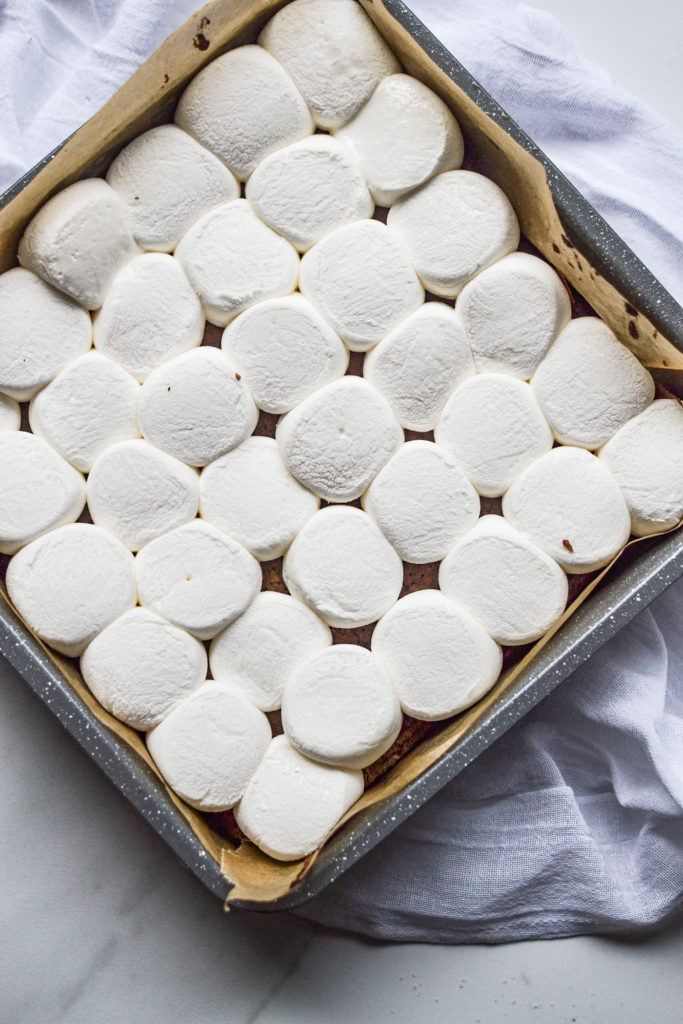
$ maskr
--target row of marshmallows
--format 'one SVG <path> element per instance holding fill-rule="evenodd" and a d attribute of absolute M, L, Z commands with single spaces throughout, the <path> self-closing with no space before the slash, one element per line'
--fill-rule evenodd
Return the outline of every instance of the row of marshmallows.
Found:
<path fill-rule="evenodd" d="M 433 516 L 443 516 L 446 481 L 462 491 L 464 474 L 481 495 L 502 495 L 533 460 L 546 455 L 546 463 L 589 465 L 579 454 L 550 452 L 553 442 L 600 453 L 625 493 L 634 533 L 648 533 L 673 525 L 680 517 L 680 409 L 673 399 L 655 401 L 652 377 L 596 317 L 573 320 L 557 335 L 533 329 L 528 335 L 541 342 L 530 384 L 515 375 L 514 357 L 506 363 L 508 346 L 525 325 L 522 312 L 532 307 L 534 324 L 545 312 L 550 323 L 559 320 L 557 292 L 540 293 L 539 279 L 555 273 L 537 258 L 515 252 L 485 270 L 464 288 L 454 309 L 437 302 L 423 304 L 368 353 L 363 378 L 343 376 L 349 354 L 331 328 L 301 294 L 257 303 L 230 324 L 223 337 L 224 352 L 204 346 L 176 357 L 151 372 L 141 387 L 122 367 L 95 349 L 73 360 L 32 399 L 28 414 L 32 429 L 76 468 L 90 473 L 88 498 L 94 520 L 112 528 L 134 550 L 159 533 L 196 514 L 198 481 L 185 465 L 204 466 L 220 460 L 225 479 L 258 462 L 257 443 L 263 446 L 263 472 L 251 473 L 253 501 L 247 493 L 244 518 L 249 519 L 271 486 L 280 488 L 293 506 L 291 529 L 254 553 L 265 558 L 280 555 L 312 507 L 311 497 L 295 486 L 287 470 L 307 488 L 328 501 L 343 502 L 359 498 L 391 457 L 398 486 L 409 472 L 419 488 L 421 464 L 431 485 L 426 448 L 412 448 L 412 458 L 397 455 L 405 428 L 435 429 L 436 440 L 460 467 L 447 471 L 441 493 L 434 491 Z M 2 549 L 11 552 L 61 519 L 58 506 L 36 500 L 0 528 Z M 445 537 L 417 550 L 390 525 L 390 538 L 405 561 L 432 561 L 443 557 L 454 537 L 444 520 Z M 471 316 L 474 295 L 485 309 L 500 292 L 502 283 L 518 296 L 486 317 L 487 360 L 495 362 L 496 372 L 483 371 L 478 320 Z M 253 440 L 227 458 L 254 431 L 259 405 L 268 411 L 287 412 L 277 425 L 278 456 L 273 442 Z M 32 437 L 4 438 L 4 463 L 14 454 L 19 473 L 28 447 L 48 468 L 56 459 Z M 568 539 L 577 557 L 563 557 L 569 570 L 585 571 L 609 556 L 583 557 L 575 532 Z M 227 495 L 215 501 L 209 492 L 204 500 L 241 538 L 240 509 L 223 510 Z M 369 509 L 382 524 L 382 494 L 393 478 L 388 469 L 370 491 Z M 18 427 L 19 409 L 9 396 L 3 398 L 2 423 Z M 206 473 L 207 492 L 220 487 L 216 468 Z M 430 466 L 438 465 L 434 448 Z"/>
<path fill-rule="evenodd" d="M 411 314 L 417 294 L 412 268 L 407 268 L 404 254 L 398 251 L 395 238 L 401 237 L 424 284 L 443 297 L 453 296 L 472 273 L 472 262 L 463 270 L 455 267 L 452 254 L 438 250 L 434 261 L 433 243 L 439 206 L 456 210 L 462 193 L 464 205 L 486 201 L 497 246 L 490 262 L 516 246 L 516 223 L 506 201 L 499 201 L 496 189 L 486 197 L 481 190 L 494 190 L 495 186 L 465 172 L 443 175 L 390 213 L 394 240 L 382 225 L 364 222 L 352 230 L 329 236 L 328 246 L 316 248 L 308 274 L 302 273 L 302 290 L 309 280 L 309 295 L 351 348 L 371 348 L 381 336 L 384 339 L 366 359 L 366 374 L 386 397 L 402 426 L 425 430 L 437 424 L 437 439 L 448 449 L 449 436 L 455 453 L 423 441 L 401 446 L 365 496 L 365 505 L 405 560 L 426 561 L 443 557 L 455 538 L 473 525 L 478 513 L 478 499 L 459 466 L 474 444 L 470 467 L 474 467 L 476 484 L 481 493 L 501 493 L 525 464 L 550 448 L 549 431 L 529 393 L 529 385 L 503 377 L 499 373 L 528 377 L 567 318 L 565 293 L 550 269 L 540 262 L 520 254 L 502 260 L 464 289 L 458 301 L 458 317 L 447 307 L 433 302 Z M 412 595 L 395 604 L 400 589 L 400 560 L 365 514 L 353 509 L 323 510 L 312 517 L 308 526 L 289 551 L 286 577 L 290 591 L 308 602 L 333 625 L 355 625 L 383 616 L 373 640 L 373 652 L 380 655 L 383 666 L 390 667 L 404 709 L 426 718 L 445 717 L 476 699 L 496 679 L 500 667 L 500 650 L 491 638 L 492 635 L 504 643 L 520 643 L 541 633 L 561 612 L 566 597 L 566 579 L 555 563 L 498 517 L 485 517 L 466 536 L 442 565 L 441 589 L 477 612 L 490 636 L 459 606 L 435 591 Z M 342 491 L 328 492 L 322 480 L 303 479 L 330 500 L 350 500 L 360 494 L 403 439 L 397 424 L 382 401 L 360 380 L 341 381 L 321 390 L 307 403 L 298 387 L 303 376 L 306 393 L 325 382 L 325 375 L 305 379 L 322 347 L 326 352 L 328 380 L 343 374 L 348 356 L 331 329 L 300 295 L 255 306 L 250 321 L 245 313 L 228 330 L 223 344 L 234 359 L 234 345 L 239 353 L 240 334 L 242 335 L 242 356 L 235 363 L 242 368 L 260 407 L 283 413 L 297 403 L 301 406 L 283 422 L 279 440 L 288 466 L 296 475 L 314 472 L 342 482 Z M 318 668 L 325 679 L 341 683 L 327 696 L 325 715 L 312 702 L 312 691 L 320 691 L 314 664 L 303 673 L 298 684 L 288 688 L 292 695 L 289 708 L 282 708 L 288 735 L 306 755 L 336 760 L 336 769 L 314 764 L 296 752 L 283 737 L 274 741 L 237 809 L 244 830 L 275 855 L 297 856 L 307 851 L 306 843 L 291 840 L 292 820 L 298 820 L 300 829 L 312 828 L 315 820 L 319 839 L 363 788 L 356 765 L 369 763 L 392 742 L 401 721 L 394 690 L 388 685 L 385 669 L 376 660 L 367 662 L 367 668 L 356 662 L 373 658 L 366 651 L 338 646 Z M 200 523 L 175 530 L 154 547 L 154 541 L 138 556 L 138 586 L 148 609 L 156 607 L 197 636 L 208 636 L 224 624 L 221 612 L 246 628 L 254 610 L 265 598 L 291 602 L 299 614 L 305 609 L 285 595 L 260 595 L 240 617 L 234 606 L 221 610 L 218 589 L 209 587 L 209 594 L 193 594 L 192 583 L 217 573 L 224 562 L 223 580 L 228 572 L 235 585 L 232 593 L 246 603 L 253 597 L 255 576 L 252 563 L 240 547 L 220 531 Z M 211 733 L 209 723 L 221 719 L 220 707 L 226 708 L 226 730 L 229 722 L 244 720 L 244 735 L 249 737 L 250 749 L 262 752 L 268 723 L 218 684 L 207 684 L 182 703 L 164 720 L 168 723 L 164 728 L 155 727 L 150 734 L 150 748 L 171 785 L 199 807 L 229 806 L 235 800 L 235 790 L 223 791 L 218 799 L 211 787 L 236 784 L 240 788 L 255 768 L 254 756 L 238 756 L 239 742 L 228 774 L 216 772 L 216 760 L 208 750 L 204 759 L 186 761 L 187 745 L 199 751 Z M 243 417 L 235 427 L 237 440 L 230 435 L 230 446 L 253 429 L 254 412 L 234 374 L 217 353 L 202 349 L 187 365 L 179 359 L 177 370 L 169 373 L 172 363 L 145 393 L 149 397 L 143 404 L 148 411 L 146 436 L 155 444 L 197 466 L 216 458 L 216 450 L 211 447 L 211 431 L 203 431 L 192 421 L 188 429 L 187 413 L 197 406 L 198 394 L 202 395 L 201 409 L 204 414 L 213 407 L 201 385 L 216 376 L 218 389 L 232 385 L 236 411 L 242 406 Z M 120 363 L 144 380 L 151 368 L 140 359 L 140 339 L 135 338 L 135 327 L 149 307 L 150 296 L 158 293 L 164 309 L 173 309 L 173 298 L 184 293 L 190 300 L 180 302 L 180 312 L 187 316 L 187 335 L 193 323 L 198 345 L 204 320 L 177 266 L 170 257 L 150 256 L 133 259 L 124 270 L 132 280 L 134 293 L 136 274 L 147 282 L 136 290 L 139 297 L 135 314 L 126 318 L 126 310 L 131 308 L 130 291 L 114 306 L 107 300 L 96 318 L 95 335 L 105 339 L 97 347 L 106 351 L 107 335 L 112 345 L 124 345 L 118 354 Z M 121 486 L 136 465 L 128 498 L 136 496 L 145 480 L 155 480 L 155 470 L 164 466 L 164 456 L 141 441 L 116 447 L 117 460 L 108 455 L 109 479 L 99 471 L 93 482 L 93 492 L 100 490 L 106 519 L 112 503 L 117 507 L 114 518 L 105 523 L 119 535 L 130 526 L 130 501 L 121 498 Z M 71 557 L 88 561 L 87 544 L 104 547 L 96 527 L 64 527 L 30 553 L 26 548 L 24 561 L 17 560 L 7 582 L 22 580 L 22 564 L 31 566 L 33 597 L 40 597 L 40 581 L 53 599 L 59 586 L 51 574 L 59 565 L 65 567 Z M 34 402 L 31 421 L 36 433 L 50 430 L 50 424 L 59 425 L 60 409 L 71 400 L 78 406 L 78 395 L 95 393 L 94 382 L 101 381 L 98 401 L 94 402 L 94 420 L 105 399 L 109 402 L 117 392 L 110 362 L 91 352 L 84 364 L 88 367 L 91 384 L 74 388 L 72 379 L 65 389 L 62 383 L 62 401 L 55 394 L 52 402 Z M 620 363 L 618 343 L 601 345 L 607 352 L 608 378 L 622 401 L 624 390 L 627 396 L 626 409 L 616 414 L 621 423 L 653 398 L 641 376 L 633 369 L 634 364 Z M 581 491 L 585 473 L 595 475 L 594 458 L 586 452 L 571 455 L 573 476 L 567 481 L 566 464 L 539 474 L 545 502 L 549 500 L 546 485 L 549 478 L 551 497 L 558 506 Z M 281 355 L 282 371 L 289 362 L 290 373 L 276 374 L 275 388 L 270 375 L 271 364 L 264 360 L 264 350 L 258 351 L 258 340 L 264 328 L 281 326 L 286 340 Z M 246 458 L 248 447 L 260 444 L 264 447 L 253 455 L 253 473 L 245 462 L 245 477 L 256 480 L 267 454 L 284 479 L 292 480 L 281 466 L 275 443 L 264 438 L 253 438 L 233 450 Z M 574 544 L 565 537 L 558 553 L 576 572 L 587 566 L 582 544 L 595 525 L 582 523 L 577 536 L 576 516 L 571 519 Z M 515 466 L 492 482 L 476 475 L 488 455 L 496 461 L 492 443 L 500 445 L 500 438 L 511 438 L 508 460 L 511 458 Z M 604 499 L 611 503 L 609 516 L 600 515 L 606 538 L 602 544 L 623 544 L 624 506 L 610 492 Z M 200 625 L 187 618 L 187 601 L 180 600 L 181 608 L 167 602 L 169 594 L 190 592 L 190 614 L 194 614 L 197 604 L 209 607 L 214 621 Z M 279 614 L 271 605 L 260 630 L 247 629 L 245 649 L 257 649 Z M 495 411 L 502 410 L 497 428 L 485 430 L 478 439 L 477 431 L 462 445 L 461 427 L 477 421 L 481 426 Z M 457 397 L 461 405 L 449 402 L 448 417 L 442 403 L 459 382 L 464 382 L 474 373 L 473 352 L 478 370 L 495 370 L 483 373 Z M 364 680 L 367 690 L 376 695 L 370 715 L 366 705 L 350 698 L 353 678 Z M 247 225 L 247 232 L 256 223 L 243 202 L 229 203 L 239 233 Z M 155 612 L 142 609 L 129 612 L 102 633 L 101 637 L 116 637 L 115 625 L 139 620 L 142 629 L 144 616 L 155 616 Z M 510 311 L 517 313 L 517 337 L 509 329 L 502 344 L 500 331 L 495 330 L 495 310 L 499 321 L 506 308 L 508 325 Z M 420 425 L 407 421 L 412 413 L 401 409 L 401 404 L 421 409 L 432 407 L 433 423 Z M 119 712 L 125 718 L 125 708 L 120 705 L 123 691 L 114 684 L 108 699 L 105 685 L 91 677 L 95 693 L 100 686 L 102 703 L 113 702 L 118 693 Z M 298 349 L 302 373 L 291 373 L 293 339 L 309 335 L 308 350 Z M 135 526 L 142 526 L 143 532 L 134 538 L 135 530 L 125 538 L 136 549 L 150 539 L 144 534 L 144 519 L 149 517 L 149 506 L 137 509 L 143 513 Z M 609 487 L 600 475 L 587 491 L 599 507 Z M 491 593 L 490 580 L 501 578 L 501 563 L 511 570 L 506 582 L 507 592 Z M 344 448 L 336 450 L 342 461 L 326 455 L 322 465 L 315 453 L 333 451 L 334 434 L 342 435 Z M 281 822 L 272 812 L 272 789 L 279 786 L 284 816 Z M 558 439 L 592 448 L 603 442 L 564 436 L 553 423 Z M 282 319 L 298 316 L 307 330 L 296 329 L 288 336 Z M 175 492 L 184 471 L 174 464 L 168 493 Z M 166 619 L 157 617 L 156 635 L 165 635 L 159 624 L 190 640 Z M 566 374 L 561 362 L 557 376 L 560 414 L 564 407 L 561 385 Z M 598 380 L 605 366 L 590 362 L 591 372 L 586 376 L 589 381 Z M 534 487 L 528 487 L 532 523 L 522 527 L 533 535 Z M 432 544 L 434 533 L 443 530 L 436 551 L 424 548 L 425 535 Z M 403 323 L 386 337 L 387 319 L 396 315 Z M 289 821 L 281 845 L 271 837 L 281 827 L 285 818 Z M 595 320 L 582 329 L 589 339 L 601 330 Z M 333 143 L 320 136 L 313 148 L 300 147 L 305 154 L 322 144 L 322 152 Z M 181 516 L 188 517 L 189 504 L 181 482 Z M 286 546 L 281 537 L 275 547 L 264 546 L 257 557 L 272 557 L 277 544 Z M 371 429 L 380 424 L 380 463 L 372 461 L 377 458 L 375 444 L 378 439 Z M 117 381 L 118 389 L 133 394 L 125 373 Z M 191 690 L 204 679 L 206 664 L 192 677 Z M 663 432 L 676 422 L 670 410 L 675 403 L 666 403 L 669 424 L 662 421 Z M 525 325 L 524 310 L 536 314 L 532 331 Z M 214 425 L 214 433 L 222 437 L 227 433 L 225 421 Z M 35 475 L 49 481 L 55 469 L 41 469 Z M 227 473 L 223 496 L 236 493 Z M 264 817 L 263 793 L 271 792 L 270 809 Z M 306 519 L 318 505 L 308 493 Z M 568 533 L 563 523 L 552 524 L 551 534 Z M 69 433 L 72 415 L 62 416 L 61 428 Z M 388 281 L 395 289 L 377 308 Z M 96 605 L 95 588 L 81 586 L 82 593 L 92 593 L 91 608 Z M 104 677 L 112 670 L 114 658 L 104 658 Z M 367 305 L 358 317 L 357 295 L 364 296 Z M 423 333 L 424 343 L 419 351 L 411 334 Z M 412 351 L 412 388 L 405 385 Z M 179 406 L 163 401 L 170 392 L 176 398 L 180 392 Z M 162 345 L 168 342 L 168 330 L 155 332 Z M 258 232 L 252 232 L 252 252 L 258 251 Z M 371 251 L 370 275 L 361 260 Z M 303 801 L 297 815 L 292 802 L 296 795 Z M 162 350 L 161 358 L 172 356 L 179 348 Z M 313 446 L 303 458 L 299 442 Z M 183 559 L 193 550 L 191 564 L 182 569 Z M 426 502 L 405 499 L 412 494 L 422 494 Z M 305 789 L 315 773 L 319 773 L 313 790 Z M 130 358 L 144 365 L 126 365 L 126 346 Z M 424 232 L 425 214 L 432 216 L 431 226 Z M 182 321 L 174 310 L 169 327 Z M 567 395 L 570 421 L 573 414 L 571 394 Z M 406 305 L 399 304 L 407 288 L 410 297 Z M 645 457 L 640 468 L 651 469 L 651 460 Z M 580 363 L 574 344 L 567 351 Z M 183 382 L 189 382 L 185 403 L 182 396 Z M 325 806 L 320 803 L 320 792 L 329 794 Z M 527 612 L 522 622 L 510 612 Z M 261 495 L 274 494 L 266 482 Z M 537 291 L 529 308 L 528 291 Z M 115 325 L 107 332 L 107 313 Z M 75 583 L 70 598 L 79 600 Z M 512 503 L 507 502 L 511 519 L 515 515 Z M 169 469 L 175 459 L 167 458 L 164 468 Z M 325 721 L 335 725 L 326 735 Z M 353 728 L 344 729 L 344 722 L 356 722 Z M 576 557 L 568 560 L 567 544 Z M 342 166 L 349 166 L 348 156 L 339 161 Z M 191 387 L 194 366 L 198 381 Z M 292 157 L 293 164 L 303 159 L 301 154 Z M 158 287 L 161 276 L 167 283 L 165 288 Z M 291 8 L 311 6 L 300 1 Z M 253 523 L 253 516 L 245 515 L 247 525 Z M 371 312 L 379 312 L 378 320 L 372 321 Z M 262 393 L 257 391 L 260 369 Z M 285 671 L 275 674 L 284 679 L 289 674 Z M 348 295 L 356 296 L 350 309 Z M 608 434 L 617 427 L 608 422 Z M 542 519 L 536 502 L 536 520 Z M 162 530 L 172 529 L 168 523 L 160 525 Z M 626 444 L 628 457 L 634 443 Z M 599 551 L 599 560 L 605 560 L 604 550 Z M 176 691 L 171 700 L 177 702 L 180 694 Z M 191 439 L 190 451 L 182 445 Z M 193 538 L 194 548 L 188 547 L 188 539 Z M 618 373 L 615 379 L 613 364 L 617 363 Z M 237 705 L 243 709 L 235 720 Z M 319 627 L 323 624 L 308 611 Z M 464 649 L 470 652 L 469 658 L 462 657 Z M 527 282 L 527 294 L 519 286 Z M 89 462 L 87 453 L 77 456 Z M 49 628 L 42 633 L 50 641 Z M 132 501 L 133 519 L 135 519 L 135 500 Z M 184 580 L 190 587 L 176 586 Z M 306 245 L 292 238 L 301 249 Z M 652 441 L 652 427 L 646 440 Z M 159 529 L 159 523 L 152 525 L 152 531 Z M 488 587 L 481 586 L 488 575 Z M 151 723 L 136 725 L 148 729 Z M 277 190 L 273 210 L 277 210 Z M 545 330 L 539 330 L 539 317 Z M 578 512 L 585 511 L 585 500 Z M 83 531 L 88 530 L 86 545 Z M 24 600 L 28 612 L 30 600 Z M 358 722 L 366 723 L 365 731 Z"/>

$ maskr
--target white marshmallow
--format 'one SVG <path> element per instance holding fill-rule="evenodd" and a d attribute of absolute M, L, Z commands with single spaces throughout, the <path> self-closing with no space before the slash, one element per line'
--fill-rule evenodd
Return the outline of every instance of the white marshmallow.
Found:
<path fill-rule="evenodd" d="M 674 527 L 683 517 L 683 407 L 676 399 L 658 399 L 641 413 L 624 424 L 599 452 L 599 457 L 613 474 L 622 491 L 630 512 L 632 533 L 640 536 Z"/>
<path fill-rule="evenodd" d="M 387 611 L 398 598 L 403 582 L 402 561 L 367 514 L 356 508 L 345 506 L 330 506 L 316 513 L 300 531 L 284 557 L 283 578 L 289 590 L 294 596 L 308 605 L 332 627 L 353 628 L 372 623 Z"/>
<path fill-rule="evenodd" d="M 271 154 L 256 169 L 246 185 L 246 196 L 259 216 L 276 231 L 283 235 L 300 251 L 305 251 L 331 231 L 355 220 L 372 217 L 374 204 L 356 160 L 334 139 L 325 135 L 316 134 Z"/>
<path fill-rule="evenodd" d="M 359 163 L 375 202 L 382 206 L 389 206 L 406 193 L 423 184 L 438 173 L 459 168 L 464 157 L 464 144 L 459 125 L 449 108 L 432 90 L 410 75 L 396 74 L 383 79 L 367 102 L 350 122 L 335 132 L 336 137 L 349 147 Z"/>
<path fill-rule="evenodd" d="M 117 156 L 110 166 L 106 178 L 125 204 L 134 236 L 139 245 L 147 250 L 172 251 L 181 237 L 198 218 L 213 207 L 240 197 L 239 185 L 232 173 L 221 161 L 183 130 L 172 124 L 162 124 L 136 137 Z"/>
<path fill-rule="evenodd" d="M 153 369 L 165 361 L 201 344 L 204 330 L 204 318 L 201 305 L 182 269 L 172 257 L 162 253 L 147 253 L 131 261 L 115 278 L 106 300 L 94 319 L 94 341 L 98 350 L 118 363 L 139 381 L 143 381 Z"/>
<path fill-rule="evenodd" d="M 539 638 L 559 620 L 566 606 L 568 591 L 567 577 L 557 563 L 516 530 L 500 515 L 486 515 L 481 518 L 470 532 L 455 545 L 441 564 L 439 572 L 439 586 L 447 596 L 470 611 L 482 624 L 492 638 L 504 645 L 526 644 Z"/>
<path fill-rule="evenodd" d="M 367 351 L 423 302 L 424 292 L 402 246 L 386 226 L 376 220 L 361 220 L 338 229 L 326 236 L 305 254 L 301 262 L 300 289 L 331 325 L 352 351 Z"/>
<path fill-rule="evenodd" d="M 21 410 L 19 404 L 13 399 L 1 393 L 0 394 L 0 433 L 19 430 L 21 421 Z"/>
<path fill-rule="evenodd" d="M 583 317 L 572 320 L 559 335 L 532 378 L 531 385 L 536 398 L 558 441 L 593 450 L 605 443 L 626 421 L 646 408 L 654 398 L 654 382 L 649 372 L 625 346 L 621 344 L 610 329 L 598 317 Z"/>
<path fill-rule="evenodd" d="M 266 716 L 246 700 L 235 687 L 213 681 L 207 681 L 172 710 L 164 720 L 146 735 L 147 747 L 159 770 L 170 787 L 191 806 L 206 811 L 227 810 L 239 800 L 267 750 L 272 733 Z"/>
<path fill-rule="evenodd" d="M 363 793 L 363 776 L 361 771 L 335 768 L 312 761 L 298 753 L 289 743 L 285 735 L 273 738 L 262 760 L 247 786 L 244 795 L 235 808 L 235 818 L 243 833 L 267 854 L 280 861 L 292 861 L 302 858 L 315 850 L 333 830 L 341 818 Z"/>
<path fill-rule="evenodd" d="M 363 368 L 364 377 L 386 398 L 402 426 L 407 429 L 423 432 L 433 430 L 446 400 L 457 386 L 476 372 L 470 348 L 461 324 L 452 308 L 440 302 L 427 302 L 422 305 L 366 355 Z"/>
<path fill-rule="evenodd" d="M 206 678 L 207 662 L 206 651 L 200 642 L 157 615 L 143 608 L 136 607 L 127 612 L 108 626 L 91 641 L 81 657 L 80 666 L 86 684 L 100 703 L 120 720 L 136 729 L 146 731 L 159 723 L 179 700 L 193 692 Z"/>
<path fill-rule="evenodd" d="M 459 538 L 476 523 L 480 508 L 479 497 L 454 459 L 439 445 L 423 440 L 415 440 L 403 445 L 378 474 L 363 497 L 363 508 L 372 518 L 403 561 L 413 563 L 426 563 L 441 560 Z"/>
<path fill-rule="evenodd" d="M 92 323 L 88 313 L 71 300 L 44 282 L 31 271 L 17 267 L 0 276 L 0 390 L 19 401 L 26 401 L 51 380 L 72 360 L 88 351 L 92 343 Z"/>
<path fill-rule="evenodd" d="M 259 43 L 272 53 L 285 67 L 301 91 L 318 125 L 323 128 L 334 128 L 349 120 L 369 98 L 382 78 L 400 70 L 398 61 L 359 5 L 351 0 L 297 0 L 279 11 L 268 23 L 259 37 Z"/>
<path fill-rule="evenodd" d="M 435 429 L 435 438 L 459 463 L 476 489 L 484 496 L 497 496 L 503 494 L 520 472 L 533 461 L 550 450 L 553 444 L 552 433 L 539 408 L 528 384 L 508 375 L 487 373 L 472 377 L 459 386 L 447 402 Z"/>
<path fill-rule="evenodd" d="M 630 517 L 622 494 L 614 478 L 602 461 L 584 449 L 569 447 L 557 447 L 527 467 L 503 496 L 503 515 L 519 530 L 555 560 L 568 573 L 590 572 L 607 564 L 627 541 L 630 531 Z"/>
<path fill-rule="evenodd" d="M 140 604 L 203 640 L 211 639 L 244 611 L 260 590 L 262 580 L 259 565 L 241 544 L 211 525 L 198 519 L 156 538 L 139 552 L 136 559 L 136 577 Z"/>
<path fill-rule="evenodd" d="M 255 44 L 236 48 L 213 60 L 193 78 L 183 93 L 176 109 L 175 122 L 223 161 L 240 180 L 245 180 L 263 158 L 272 152 L 311 133 L 313 126 L 310 114 L 301 95 L 284 69 L 267 51 Z"/>
<path fill-rule="evenodd" d="M 258 420 L 258 411 L 245 382 L 241 380 L 233 365 L 224 353 L 213 347 L 203 346 L 181 355 L 155 369 L 142 385 L 139 402 L 140 429 L 145 438 L 160 449 L 191 465 L 203 466 L 227 452 L 251 434 Z"/>
<path fill-rule="evenodd" d="M 135 605 L 136 595 L 133 556 L 120 542 L 108 532 L 90 524 L 75 523 L 63 526 L 34 540 L 13 557 L 7 569 L 6 584 L 10 598 L 20 614 L 32 630 L 43 640 L 58 651 L 68 656 L 79 656 L 91 640 L 108 625 Z"/>
<path fill-rule="evenodd" d="M 475 172 L 458 170 L 441 173 L 416 191 L 399 200 L 390 209 L 387 221 L 389 226 L 401 239 L 425 288 L 440 297 L 455 298 L 466 282 L 487 266 L 516 249 L 519 243 L 519 225 L 514 211 L 506 195 L 493 181 Z"/>
<path fill-rule="evenodd" d="M 389 749 L 399 733 L 402 722 L 402 713 L 394 685 L 382 662 L 361 646 L 338 644 L 312 656 L 294 671 L 285 688 L 282 704 L 282 719 L 284 731 L 293 747 L 306 756 L 319 762 L 336 766 L 361 769 L 372 763 Z"/>
<path fill-rule="evenodd" d="M 468 707 L 485 694 L 496 681 L 502 666 L 502 651 L 477 620 L 466 610 L 436 590 L 421 590 L 403 597 L 378 623 L 373 633 L 371 647 L 374 654 L 383 661 L 395 684 L 403 710 L 415 718 L 430 721 L 449 717 Z"/>
<path fill-rule="evenodd" d="M 18 256 L 20 264 L 29 269 L 88 309 L 96 309 L 101 306 L 116 274 L 139 250 L 133 238 L 125 206 L 118 195 L 103 179 L 93 178 L 78 181 L 59 192 L 44 204 L 29 223 L 19 243 Z"/>
<path fill-rule="evenodd" d="M 281 706 L 282 694 L 294 670 L 308 658 L 331 645 L 332 637 L 329 627 L 305 605 L 288 595 L 270 591 L 263 591 L 257 595 L 247 609 L 213 640 L 209 655 L 212 675 L 216 680 L 234 683 L 251 702 L 264 711 L 276 710 Z"/>
<path fill-rule="evenodd" d="M 85 482 L 83 476 L 67 462 L 47 443 L 30 433 L 16 430 L 0 433 L 0 463 L 2 478 L 0 489 L 0 552 L 12 554 L 34 538 L 64 524 L 74 522 L 79 516 L 85 504 Z"/>
<path fill-rule="evenodd" d="M 131 440 L 120 442 L 106 449 L 96 460 L 89 475 L 87 485 L 87 502 L 93 521 L 118 537 L 130 550 L 135 551 L 156 537 L 194 518 L 197 512 L 199 497 L 199 479 L 197 471 L 156 448 L 144 440 Z"/>
<path fill-rule="evenodd" d="M 358 498 L 381 468 L 402 443 L 403 433 L 387 402 L 364 379 L 353 376 L 345 376 L 312 394 L 277 423 L 276 436 L 282 456 L 291 473 L 305 486 L 330 502 L 346 502 Z"/>
<path fill-rule="evenodd" d="M 139 386 L 135 379 L 118 365 L 96 351 L 91 351 L 72 362 L 49 384 L 34 397 L 29 408 L 29 419 L 32 431 L 47 441 L 65 458 L 81 471 L 88 472 L 96 459 L 107 447 L 119 441 L 139 437 L 137 411 Z"/>
<path fill-rule="evenodd" d="M 198 220 L 182 238 L 175 253 L 203 305 L 206 319 L 218 326 L 224 326 L 241 311 L 263 299 L 288 294 L 296 287 L 299 268 L 299 260 L 295 249 L 257 217 L 246 200 L 239 199 L 217 207 Z"/>
<path fill-rule="evenodd" d="M 535 256 L 520 252 L 513 252 L 486 268 L 464 287 L 457 300 L 456 311 L 465 329 L 479 372 L 501 372 L 529 380 L 559 332 L 569 323 L 571 316 L 571 302 L 568 292 L 559 276 L 549 264 Z"/>
<path fill-rule="evenodd" d="M 342 376 L 348 367 L 349 354 L 344 344 L 310 303 L 301 294 L 294 294 L 261 302 L 242 313 L 228 325 L 223 335 L 222 346 L 244 378 L 258 406 L 267 412 L 278 413 L 287 412 L 315 390 Z"/>
<path fill-rule="evenodd" d="M 321 506 L 318 497 L 305 488 L 290 474 L 282 460 L 275 440 L 268 437 L 252 437 L 204 469 L 200 478 L 200 510 L 203 518 L 239 541 L 260 561 L 281 557 L 299 530 Z"/>

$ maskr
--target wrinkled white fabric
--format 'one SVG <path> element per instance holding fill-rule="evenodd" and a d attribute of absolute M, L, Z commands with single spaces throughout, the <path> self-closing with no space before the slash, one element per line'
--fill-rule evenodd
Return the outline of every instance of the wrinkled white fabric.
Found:
<path fill-rule="evenodd" d="M 495 942 L 593 932 L 627 931 L 657 922 L 680 905 L 683 887 L 683 585 L 680 581 L 417 813 L 302 911 L 312 918 L 382 938 L 450 942 Z M 567 33 L 551 16 L 511 0 L 412 0 L 413 9 L 563 170 L 677 298 L 683 300 L 683 137 L 659 116 L 619 88 L 604 70 L 579 58 Z M 154 48 L 193 11 L 199 0 L 6 0 L 0 8 L 0 184 L 3 189 L 93 114 Z"/>

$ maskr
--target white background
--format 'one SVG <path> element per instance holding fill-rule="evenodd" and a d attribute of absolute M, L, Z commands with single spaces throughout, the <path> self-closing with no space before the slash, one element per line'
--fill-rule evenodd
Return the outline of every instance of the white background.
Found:
<path fill-rule="evenodd" d="M 176 1024 L 290 1024 L 357 1024 L 378 1021 L 478 1024 L 564 1024 L 642 1024 L 678 1024 L 683 1003 L 683 926 L 674 926 L 648 941 L 583 938 L 493 947 L 385 945 L 318 928 L 290 916 L 224 914 L 218 901 L 178 864 L 165 846 L 97 770 L 6 664 L 0 660 L 0 859 L 2 902 L 0 909 L 0 1019 L 3 1024 Z M 582 53 L 605 66 L 623 86 L 646 100 L 683 130 L 683 15 L 674 0 L 544 0 L 535 4 L 558 16 L 572 32 Z"/>

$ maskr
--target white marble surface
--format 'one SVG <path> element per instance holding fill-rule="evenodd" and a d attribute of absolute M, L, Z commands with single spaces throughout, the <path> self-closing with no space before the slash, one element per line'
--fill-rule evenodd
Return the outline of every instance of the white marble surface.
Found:
<path fill-rule="evenodd" d="M 352 1024 L 379 1021 L 480 1024 L 525 1022 L 595 1024 L 678 1024 L 683 997 L 683 924 L 675 925 L 649 939 L 622 941 L 591 937 L 490 947 L 447 947 L 381 944 L 319 928 L 290 915 L 224 914 L 220 905 L 172 856 L 168 849 L 85 756 L 7 664 L 0 660 L 0 873 L 0 1023 L 5 1024 L 181 1024 L 290 1024 Z M 631 0 L 545 0 L 535 3 L 560 17 L 573 31 L 584 53 L 602 61 L 619 81 L 683 127 L 679 98 L 683 91 L 680 8 L 670 0 L 654 0 L 645 7 Z"/>

